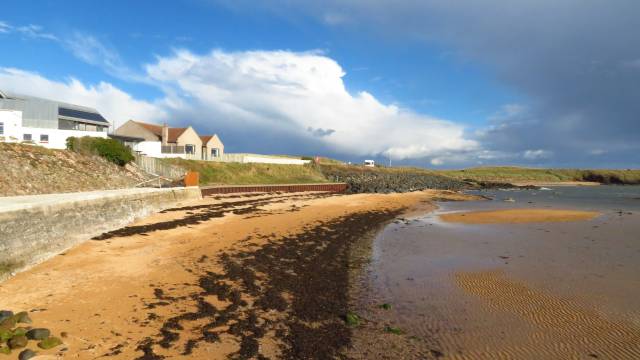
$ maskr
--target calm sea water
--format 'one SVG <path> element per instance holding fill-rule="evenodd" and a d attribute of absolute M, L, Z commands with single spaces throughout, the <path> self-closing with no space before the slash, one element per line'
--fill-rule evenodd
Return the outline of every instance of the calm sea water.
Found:
<path fill-rule="evenodd" d="M 597 186 L 593 187 L 551 187 L 547 190 L 480 191 L 476 193 L 493 198 L 489 201 L 457 202 L 440 203 L 438 211 L 388 225 L 374 241 L 373 254 L 366 281 L 370 303 L 391 303 L 393 307 L 384 320 L 406 330 L 409 335 L 435 342 L 445 354 L 456 354 L 456 358 L 486 358 L 491 355 L 506 358 L 588 358 L 600 354 L 602 358 L 635 358 L 640 355 L 640 186 Z M 538 208 L 592 210 L 602 212 L 595 220 L 577 222 L 479 225 L 454 224 L 441 222 L 438 215 L 445 212 L 502 209 Z M 509 197 L 516 202 L 504 202 Z"/>

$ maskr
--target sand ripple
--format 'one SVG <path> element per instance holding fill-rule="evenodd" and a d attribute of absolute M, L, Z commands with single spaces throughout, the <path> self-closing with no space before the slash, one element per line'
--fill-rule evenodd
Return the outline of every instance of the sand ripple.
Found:
<path fill-rule="evenodd" d="M 607 359 L 640 359 L 640 329 L 630 323 L 610 320 L 595 309 L 582 306 L 570 300 L 561 298 L 530 288 L 526 285 L 507 278 L 502 271 L 487 271 L 483 272 L 460 272 L 455 275 L 456 282 L 464 291 L 481 299 L 489 311 L 496 316 L 515 316 L 532 329 L 527 338 L 516 341 L 505 340 L 504 346 L 495 349 L 486 347 L 469 349 L 461 354 L 450 358 L 497 358 L 512 359 L 535 358 L 574 359 L 594 358 Z M 508 333 L 511 329 L 501 329 Z"/>

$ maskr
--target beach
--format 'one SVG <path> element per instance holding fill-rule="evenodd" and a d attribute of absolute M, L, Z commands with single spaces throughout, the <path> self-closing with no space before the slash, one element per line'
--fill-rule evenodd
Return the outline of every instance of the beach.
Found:
<path fill-rule="evenodd" d="M 337 358 L 351 341 L 352 329 L 343 321 L 350 308 L 349 292 L 351 267 L 357 267 L 350 256 L 352 244 L 374 235 L 382 226 L 409 211 L 423 213 L 434 209 L 433 199 L 467 199 L 472 197 L 448 191 L 424 191 L 405 194 L 340 195 L 327 193 L 257 194 L 216 196 L 178 206 L 140 220 L 122 229 L 103 234 L 7 280 L 0 284 L 0 308 L 15 311 L 28 311 L 35 324 L 50 329 L 53 334 L 64 333 L 64 347 L 40 352 L 44 356 L 84 359 L 103 357 L 128 359 L 190 358 L 195 359 L 254 358 Z"/>

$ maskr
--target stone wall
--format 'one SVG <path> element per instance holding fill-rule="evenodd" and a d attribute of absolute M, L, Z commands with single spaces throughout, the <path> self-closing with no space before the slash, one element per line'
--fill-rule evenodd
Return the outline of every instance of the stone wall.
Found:
<path fill-rule="evenodd" d="M 60 253 L 73 246 L 102 233 L 122 227 L 137 219 L 185 201 L 202 198 L 199 187 L 190 188 L 146 189 L 126 189 L 76 193 L 10 197 L 0 198 L 0 281 L 12 273 L 25 269 Z"/>

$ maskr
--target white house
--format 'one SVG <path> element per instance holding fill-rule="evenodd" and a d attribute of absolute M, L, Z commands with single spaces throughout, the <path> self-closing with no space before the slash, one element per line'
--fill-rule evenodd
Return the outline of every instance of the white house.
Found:
<path fill-rule="evenodd" d="M 201 136 L 190 126 L 183 128 L 178 128 L 170 127 L 165 124 L 162 125 L 130 120 L 115 130 L 115 134 L 109 136 L 120 141 L 129 146 L 136 152 L 147 156 L 161 158 L 182 158 L 196 160 L 211 160 L 221 157 L 224 152 L 224 146 L 217 135 L 209 135 Z"/>
<path fill-rule="evenodd" d="M 61 149 L 66 148 L 66 141 L 68 137 L 78 137 L 89 136 L 106 138 L 109 125 L 108 121 L 97 111 L 91 108 L 23 95 L 13 94 L 0 90 L 0 142 L 30 143 L 40 145 L 48 148 Z"/>

